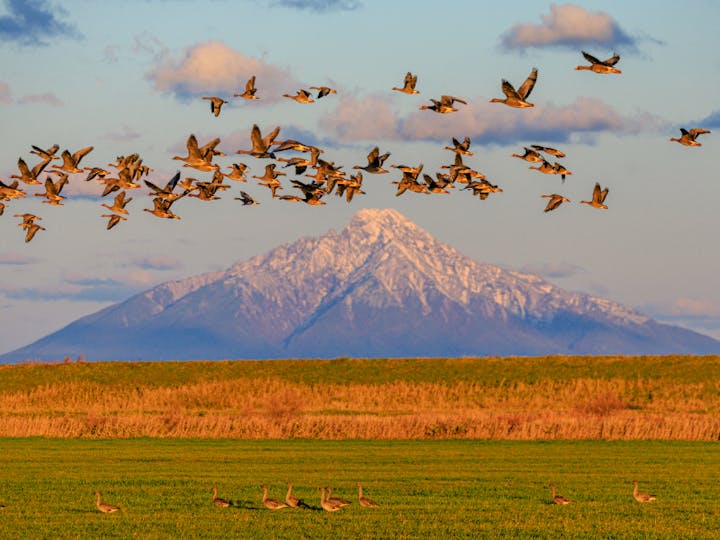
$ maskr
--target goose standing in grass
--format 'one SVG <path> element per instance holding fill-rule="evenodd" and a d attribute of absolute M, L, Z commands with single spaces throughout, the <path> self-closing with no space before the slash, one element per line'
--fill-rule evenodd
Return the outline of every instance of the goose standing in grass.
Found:
<path fill-rule="evenodd" d="M 255 86 L 256 76 L 252 75 L 246 83 L 245 90 L 242 94 L 233 94 L 233 97 L 240 97 L 244 99 L 251 100 L 256 100 L 260 98 L 255 95 L 257 90 Z"/>
<path fill-rule="evenodd" d="M 517 91 L 509 81 L 503 78 L 501 85 L 502 90 L 506 97 L 505 99 L 494 98 L 489 101 L 492 103 L 503 103 L 508 106 L 516 108 L 524 108 L 533 107 L 535 105 L 527 101 L 534 87 L 537 80 L 538 72 L 537 68 L 533 68 L 530 74 Z"/>
<path fill-rule="evenodd" d="M 220 498 L 217 495 L 217 487 L 213 485 L 212 489 L 213 497 L 212 496 L 212 501 L 214 505 L 219 507 L 226 508 L 231 506 L 230 502 L 226 499 Z"/>
<path fill-rule="evenodd" d="M 352 169 L 361 169 L 373 174 L 379 174 L 388 173 L 388 171 L 382 168 L 382 166 L 386 159 L 390 156 L 389 152 L 382 155 L 379 154 L 379 147 L 375 146 L 367 156 L 368 165 L 364 166 L 355 165 Z"/>
<path fill-rule="evenodd" d="M 326 501 L 332 504 L 337 504 L 341 506 L 347 506 L 351 504 L 351 502 L 338 497 L 332 497 L 332 487 L 326 487 L 327 491 L 327 496 Z"/>
<path fill-rule="evenodd" d="M 379 504 L 364 496 L 363 495 L 363 489 L 361 483 L 357 482 L 358 490 L 358 498 L 359 504 L 363 507 L 379 507 Z"/>
<path fill-rule="evenodd" d="M 328 512 L 332 512 L 340 510 L 342 507 L 342 505 L 328 501 L 326 498 L 325 487 L 320 487 L 319 489 L 321 493 L 321 507 Z"/>
<path fill-rule="evenodd" d="M 640 492 L 638 488 L 638 480 L 633 480 L 634 487 L 633 494 L 635 500 L 641 503 L 652 502 L 656 500 L 656 496 L 648 493 Z"/>
<path fill-rule="evenodd" d="M 263 496 L 262 501 L 265 507 L 271 510 L 277 510 L 289 507 L 286 503 L 267 497 L 268 491 L 268 486 L 264 485 L 260 487 L 263 489 Z"/>
<path fill-rule="evenodd" d="M 604 203 L 606 197 L 609 191 L 607 187 L 605 189 L 601 189 L 600 184 L 596 182 L 593 192 L 592 201 L 587 201 L 581 200 L 580 203 L 587 204 L 595 208 L 602 209 L 606 209 L 608 208 Z"/>
<path fill-rule="evenodd" d="M 419 92 L 415 88 L 417 81 L 417 75 L 413 75 L 411 72 L 407 72 L 404 79 L 404 85 L 402 88 L 398 87 L 393 87 L 392 90 L 397 91 L 408 94 L 418 94 Z"/>
<path fill-rule="evenodd" d="M 613 66 L 621 59 L 619 55 L 614 53 L 612 57 L 602 61 L 584 51 L 581 51 L 584 58 L 592 65 L 580 65 L 575 68 L 575 70 L 589 70 L 599 74 L 606 74 L 610 73 L 617 74 L 621 74 L 621 71 Z"/>
<path fill-rule="evenodd" d="M 554 504 L 563 505 L 571 504 L 571 500 L 561 495 L 556 494 L 556 484 L 549 484 L 549 487 L 552 491 L 552 499 Z"/>
<path fill-rule="evenodd" d="M 421 105 L 419 109 L 422 110 L 431 110 L 437 113 L 445 114 L 458 111 L 459 110 L 452 105 L 457 102 L 467 105 L 467 101 L 461 98 L 455 97 L 456 96 L 442 95 L 440 101 L 430 98 L 432 105 Z"/>
<path fill-rule="evenodd" d="M 311 89 L 318 90 L 317 99 L 323 98 L 324 97 L 330 94 L 335 94 L 338 92 L 334 89 L 326 86 L 310 86 L 309 88 Z"/>
<path fill-rule="evenodd" d="M 671 138 L 668 140 L 672 141 L 677 142 L 685 146 L 701 146 L 703 145 L 695 140 L 701 134 L 711 133 L 711 131 L 703 128 L 694 128 L 689 131 L 683 128 L 680 128 L 681 134 L 682 134 L 680 138 Z"/>
<path fill-rule="evenodd" d="M 545 206 L 544 212 L 549 212 L 557 208 L 564 202 L 570 202 L 570 200 L 561 195 L 557 194 L 545 194 L 540 196 L 543 198 L 548 198 L 549 200 L 546 207 Z"/>
<path fill-rule="evenodd" d="M 285 501 L 289 507 L 294 508 L 310 508 L 303 500 L 293 496 L 292 493 L 293 484 L 291 482 L 287 482 L 288 490 L 285 499 Z"/>
<path fill-rule="evenodd" d="M 208 96 L 201 99 L 210 101 L 210 108 L 211 112 L 215 117 L 219 116 L 223 104 L 225 104 L 229 102 L 219 97 L 213 96 Z"/>
<path fill-rule="evenodd" d="M 104 513 L 112 513 L 120 510 L 120 508 L 116 506 L 106 503 L 101 502 L 101 495 L 100 491 L 95 492 L 96 498 L 96 506 L 98 510 Z"/>
<path fill-rule="evenodd" d="M 310 91 L 303 89 L 299 89 L 295 95 L 283 94 L 283 96 L 288 98 L 294 100 L 299 103 L 312 103 L 315 101 L 312 97 Z"/>

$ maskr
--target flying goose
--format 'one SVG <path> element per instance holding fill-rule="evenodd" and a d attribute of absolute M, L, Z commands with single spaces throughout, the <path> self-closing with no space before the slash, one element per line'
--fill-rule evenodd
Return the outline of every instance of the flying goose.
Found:
<path fill-rule="evenodd" d="M 492 103 L 503 103 L 511 107 L 518 108 L 534 107 L 534 104 L 527 102 L 536 82 L 538 74 L 537 68 L 533 68 L 530 74 L 517 91 L 515 89 L 512 84 L 505 79 L 502 80 L 501 88 L 506 97 L 505 99 L 494 98 L 489 101 Z"/>
<path fill-rule="evenodd" d="M 554 170 L 554 173 L 557 174 L 561 175 L 561 178 L 564 183 L 566 176 L 566 175 L 570 175 L 574 174 L 561 164 L 557 162 L 555 162 L 553 166 Z"/>
<path fill-rule="evenodd" d="M 244 176 L 248 166 L 243 163 L 233 163 L 228 168 L 232 171 L 228 174 L 224 174 L 226 178 L 237 181 L 247 182 L 247 178 Z"/>
<path fill-rule="evenodd" d="M 120 510 L 120 508 L 116 506 L 109 504 L 101 502 L 101 495 L 100 491 L 96 491 L 96 506 L 101 512 L 106 513 L 112 513 Z"/>
<path fill-rule="evenodd" d="M 319 99 L 326 96 L 330 94 L 335 94 L 338 92 L 334 89 L 326 86 L 310 86 L 309 88 L 311 89 L 318 90 L 317 100 L 318 99 Z"/>
<path fill-rule="evenodd" d="M 143 210 L 152 214 L 160 218 L 169 219 L 173 219 L 178 220 L 182 218 L 173 213 L 170 209 L 172 202 L 157 197 L 153 199 L 154 206 L 152 210 L 145 208 Z"/>
<path fill-rule="evenodd" d="M 125 191 L 121 191 L 115 198 L 112 206 L 108 205 L 105 203 L 101 203 L 101 205 L 109 210 L 114 213 L 119 214 L 127 215 L 129 211 L 125 210 L 125 206 L 132 200 L 132 197 L 125 199 L 126 193 Z"/>
<path fill-rule="evenodd" d="M 264 137 L 262 137 L 261 132 L 257 124 L 254 124 L 251 130 L 251 134 L 252 150 L 238 150 L 236 154 L 248 154 L 257 158 L 275 158 L 274 153 L 270 151 L 270 147 L 273 143 L 280 131 L 280 127 L 278 126 L 272 131 Z"/>
<path fill-rule="evenodd" d="M 542 146 L 540 145 L 534 144 L 530 146 L 535 150 L 539 152 L 544 152 L 548 154 L 552 155 L 558 158 L 563 158 L 567 155 L 561 151 L 551 147 Z"/>
<path fill-rule="evenodd" d="M 26 197 L 26 193 L 20 189 L 18 187 L 19 182 L 16 180 L 10 184 L 6 184 L 0 180 L 0 200 L 8 200 L 13 199 L 22 198 Z"/>
<path fill-rule="evenodd" d="M 575 68 L 575 70 L 589 70 L 601 74 L 607 74 L 609 73 L 620 74 L 621 71 L 613 67 L 620 59 L 619 55 L 614 53 L 612 57 L 602 61 L 584 51 L 580 51 L 586 60 L 592 64 L 590 66 L 584 65 L 580 65 Z"/>
<path fill-rule="evenodd" d="M 687 146 L 701 146 L 703 145 L 695 140 L 700 134 L 711 133 L 711 131 L 703 128 L 694 128 L 689 130 L 689 131 L 683 128 L 680 128 L 681 134 L 682 134 L 680 138 L 671 138 L 668 140 L 680 143 L 680 144 Z"/>
<path fill-rule="evenodd" d="M 427 186 L 427 190 L 431 193 L 442 193 L 447 194 L 450 192 L 445 189 L 445 185 L 441 182 L 434 180 L 431 176 L 427 174 L 423 174 L 423 178 Z"/>
<path fill-rule="evenodd" d="M 303 89 L 299 89 L 295 95 L 283 94 L 283 96 L 296 101 L 299 103 L 311 103 L 315 101 L 311 96 L 310 91 Z"/>
<path fill-rule="evenodd" d="M 187 157 L 176 156 L 171 159 L 184 161 L 185 163 L 184 167 L 190 167 L 201 171 L 218 170 L 219 166 L 211 163 L 211 161 L 205 158 L 200 149 L 196 138 L 193 133 L 187 138 L 186 146 L 188 153 Z"/>
<path fill-rule="evenodd" d="M 85 179 L 85 181 L 90 181 L 96 178 L 100 178 L 101 179 L 110 174 L 110 172 L 100 167 L 93 167 L 88 169 L 88 174 Z"/>
<path fill-rule="evenodd" d="M 412 72 L 407 72 L 404 79 L 404 85 L 402 88 L 398 87 L 393 87 L 392 90 L 393 90 L 408 94 L 418 94 L 419 92 L 415 88 L 417 81 L 417 75 L 412 75 Z"/>
<path fill-rule="evenodd" d="M 289 507 L 286 503 L 267 497 L 268 491 L 268 486 L 264 485 L 260 487 L 263 489 L 263 496 L 262 501 L 265 507 L 271 510 L 276 510 Z"/>
<path fill-rule="evenodd" d="M 181 195 L 173 192 L 179 180 L 181 175 L 180 171 L 177 171 L 175 175 L 167 182 L 164 188 L 162 188 L 147 180 L 144 181 L 145 185 L 154 192 L 152 196 L 167 200 L 173 200 L 180 197 Z"/>
<path fill-rule="evenodd" d="M 556 174 L 556 170 L 554 166 L 544 159 L 539 166 L 531 166 L 527 168 L 537 170 L 542 173 L 547 174 Z"/>
<path fill-rule="evenodd" d="M 370 499 L 363 496 L 362 486 L 359 482 L 357 483 L 358 489 L 358 498 L 359 504 L 363 507 L 378 507 L 380 505 Z"/>
<path fill-rule="evenodd" d="M 438 113 L 443 114 L 454 112 L 459 110 L 452 106 L 456 102 L 467 104 L 465 100 L 457 97 L 446 95 L 442 95 L 440 101 L 430 98 L 432 105 L 421 105 L 419 110 L 432 110 Z"/>
<path fill-rule="evenodd" d="M 562 505 L 566 505 L 571 503 L 572 501 L 563 496 L 556 494 L 556 484 L 549 484 L 548 488 L 551 488 L 552 492 L 552 497 L 554 504 Z"/>
<path fill-rule="evenodd" d="M 634 487 L 633 494 L 635 500 L 641 503 L 652 502 L 656 500 L 656 496 L 651 494 L 645 493 L 638 490 L 638 480 L 633 480 Z"/>
<path fill-rule="evenodd" d="M 275 151 L 277 152 L 287 150 L 294 150 L 300 152 L 309 152 L 315 149 L 322 153 L 324 152 L 322 150 L 310 145 L 307 145 L 295 140 L 289 139 L 284 141 L 276 141 L 271 144 L 276 145 Z"/>
<path fill-rule="evenodd" d="M 593 192 L 592 201 L 587 201 L 581 200 L 580 203 L 587 204 L 595 208 L 602 209 L 607 209 L 608 207 L 603 203 L 609 191 L 607 187 L 601 191 L 600 184 L 596 182 Z"/>
<path fill-rule="evenodd" d="M 43 160 L 47 159 L 52 160 L 57 159 L 56 153 L 59 148 L 59 144 L 54 144 L 53 146 L 47 149 L 43 149 L 35 145 L 32 145 L 33 150 L 29 152 L 38 156 Z"/>
<path fill-rule="evenodd" d="M 255 86 L 256 76 L 252 75 L 246 83 L 245 90 L 242 94 L 233 94 L 233 97 L 240 97 L 249 100 L 256 100 L 260 98 L 255 95 L 257 90 Z"/>
<path fill-rule="evenodd" d="M 25 241 L 26 243 L 31 241 L 35 235 L 39 230 L 46 230 L 45 228 L 34 222 L 27 226 L 26 230 L 26 234 Z"/>
<path fill-rule="evenodd" d="M 542 198 L 546 198 L 550 199 L 545 207 L 544 212 L 548 212 L 554 210 L 560 206 L 564 202 L 570 202 L 570 200 L 558 194 L 545 194 L 540 196 Z"/>
<path fill-rule="evenodd" d="M 235 197 L 236 200 L 241 200 L 243 206 L 248 205 L 259 205 L 260 203 L 254 200 L 249 194 L 244 191 L 240 191 L 240 197 Z"/>
<path fill-rule="evenodd" d="M 465 137 L 462 142 L 458 141 L 456 138 L 452 138 L 453 147 L 447 146 L 443 148 L 452 151 L 458 154 L 461 154 L 469 156 L 473 156 L 475 154 L 469 150 L 471 143 L 470 137 Z"/>
<path fill-rule="evenodd" d="M 530 148 L 524 147 L 524 154 L 520 155 L 521 154 L 512 154 L 512 157 L 516 157 L 532 163 L 535 162 L 540 162 L 545 161 L 543 157 L 539 154 L 539 152 L 535 150 Z"/>
<path fill-rule="evenodd" d="M 18 162 L 18 168 L 21 175 L 10 175 L 8 178 L 17 179 L 29 185 L 37 185 L 42 183 L 37 178 L 53 158 L 46 158 L 42 161 L 36 164 L 31 170 L 23 159 L 19 157 Z"/>
<path fill-rule="evenodd" d="M 58 173 L 59 177 L 57 181 L 55 182 L 48 176 L 45 182 L 45 193 L 36 193 L 35 196 L 42 197 L 47 198 L 41 202 L 56 206 L 62 205 L 61 201 L 66 197 L 59 195 L 63 188 L 68 182 L 68 175 L 62 172 L 54 171 Z"/>
<path fill-rule="evenodd" d="M 22 228 L 26 229 L 33 224 L 35 220 L 41 220 L 42 218 L 33 214 L 29 213 L 24 213 L 22 214 L 14 214 L 13 217 L 17 217 L 22 218 L 22 221 L 17 225 Z"/>
<path fill-rule="evenodd" d="M 390 156 L 389 152 L 379 156 L 379 147 L 375 146 L 367 156 L 368 165 L 364 166 L 355 165 L 352 169 L 361 169 L 373 174 L 380 174 L 387 173 L 390 172 L 382 168 L 384 161 Z"/>
<path fill-rule="evenodd" d="M 201 99 L 210 101 L 210 109 L 212 114 L 216 117 L 218 117 L 220 113 L 222 105 L 228 103 L 228 102 L 219 97 L 213 96 L 203 97 Z"/>
<path fill-rule="evenodd" d="M 226 508 L 231 506 L 230 502 L 226 499 L 220 498 L 217 495 L 217 487 L 213 485 L 212 489 L 213 497 L 212 496 L 212 501 L 214 505 L 219 507 Z"/>
<path fill-rule="evenodd" d="M 103 217 L 108 218 L 108 222 L 106 228 L 108 230 L 114 227 L 119 221 L 128 219 L 123 216 L 116 214 L 102 214 L 101 217 Z"/>
<path fill-rule="evenodd" d="M 78 168 L 79 164 L 83 157 L 93 150 L 93 146 L 88 146 L 77 151 L 71 155 L 68 150 L 64 150 L 61 155 L 64 163 L 60 166 L 53 165 L 51 168 L 67 172 L 68 173 L 80 173 L 85 170 Z"/>

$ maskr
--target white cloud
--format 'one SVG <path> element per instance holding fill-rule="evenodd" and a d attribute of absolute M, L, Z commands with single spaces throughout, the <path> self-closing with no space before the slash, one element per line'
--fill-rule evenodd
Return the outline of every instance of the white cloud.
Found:
<path fill-rule="evenodd" d="M 303 86 L 292 77 L 288 69 L 280 68 L 243 54 L 218 41 L 209 41 L 188 47 L 181 59 L 175 58 L 168 53 L 161 54 L 154 69 L 147 74 L 146 78 L 153 81 L 155 89 L 161 92 L 170 93 L 181 99 L 188 99 L 215 93 L 226 95 L 244 91 L 246 82 L 252 75 L 256 76 L 257 95 L 260 99 L 252 103 L 260 105 L 280 101 L 282 94 Z"/>
<path fill-rule="evenodd" d="M 341 142 L 381 139 L 397 139 L 399 135 L 397 114 L 391 109 L 389 100 L 383 96 L 371 96 L 359 98 L 349 95 L 340 97 L 337 107 L 327 116 L 320 121 L 320 126 L 324 131 L 332 133 L 334 138 Z"/>
<path fill-rule="evenodd" d="M 18 103 L 23 104 L 39 103 L 54 106 L 63 106 L 64 102 L 57 97 L 54 93 L 50 92 L 45 92 L 47 93 L 29 95 L 22 97 L 17 100 Z"/>
<path fill-rule="evenodd" d="M 585 45 L 623 46 L 631 50 L 636 49 L 635 40 L 622 30 L 617 22 L 609 14 L 602 12 L 592 12 L 579 5 L 573 4 L 550 4 L 550 14 L 541 17 L 541 24 L 526 23 L 515 25 L 501 37 L 501 44 L 504 48 L 515 49 L 530 47 L 556 46 L 574 48 Z"/>

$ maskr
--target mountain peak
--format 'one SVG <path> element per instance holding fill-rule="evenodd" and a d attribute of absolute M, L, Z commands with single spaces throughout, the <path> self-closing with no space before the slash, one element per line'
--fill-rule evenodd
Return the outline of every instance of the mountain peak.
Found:
<path fill-rule="evenodd" d="M 429 234 L 396 210 L 389 208 L 383 209 L 361 209 L 355 214 L 346 228 L 345 233 L 355 237 L 361 237 L 363 244 L 379 242 L 384 243 L 394 238 L 398 238 L 408 240 L 413 237 L 424 237 L 424 239 L 432 239 Z"/>

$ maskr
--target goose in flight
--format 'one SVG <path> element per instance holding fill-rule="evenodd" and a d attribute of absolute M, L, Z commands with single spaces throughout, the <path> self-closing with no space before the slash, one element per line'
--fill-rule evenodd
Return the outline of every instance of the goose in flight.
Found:
<path fill-rule="evenodd" d="M 276 171 L 277 163 L 272 163 L 265 166 L 265 172 L 263 176 L 254 175 L 251 177 L 257 179 L 264 183 L 279 183 L 278 176 L 286 176 L 286 173 L 280 171 Z"/>
<path fill-rule="evenodd" d="M 51 178 L 48 176 L 45 182 L 45 193 L 36 193 L 35 196 L 47 198 L 41 202 L 56 206 L 62 205 L 62 201 L 66 197 L 59 195 L 63 188 L 68 182 L 69 178 L 67 174 L 58 171 L 59 177 L 57 181 L 53 182 Z"/>
<path fill-rule="evenodd" d="M 237 181 L 247 182 L 247 178 L 244 176 L 248 166 L 243 163 L 233 163 L 228 168 L 232 171 L 228 174 L 224 174 L 226 178 Z"/>
<path fill-rule="evenodd" d="M 544 159 L 539 166 L 531 166 L 527 168 L 537 170 L 545 174 L 556 174 L 556 170 L 554 166 Z"/>
<path fill-rule="evenodd" d="M 101 203 L 101 205 L 109 210 L 114 213 L 119 214 L 127 215 L 128 211 L 124 208 L 129 202 L 133 200 L 132 197 L 125 199 L 126 193 L 125 191 L 121 191 L 115 198 L 112 206 L 108 205 L 105 203 Z"/>
<path fill-rule="evenodd" d="M 153 196 L 166 200 L 174 200 L 182 195 L 173 192 L 180 178 L 181 173 L 178 170 L 175 175 L 168 181 L 164 188 L 162 188 L 147 180 L 144 181 L 145 185 L 153 191 Z"/>
<path fill-rule="evenodd" d="M 251 134 L 252 150 L 238 150 L 236 154 L 247 154 L 257 158 L 275 158 L 274 152 L 270 151 L 270 147 L 273 143 L 280 131 L 280 127 L 278 126 L 263 138 L 258 125 L 254 124 L 251 130 Z"/>
<path fill-rule="evenodd" d="M 295 174 L 300 175 L 304 173 L 308 167 L 316 168 L 320 150 L 314 147 L 311 151 L 311 155 L 310 159 L 302 157 L 294 157 L 289 159 L 283 158 L 276 158 L 278 161 L 287 163 L 284 168 L 295 166 Z"/>
<path fill-rule="evenodd" d="M 612 57 L 602 61 L 584 51 L 581 51 L 584 58 L 592 65 L 580 65 L 575 68 L 575 70 L 589 70 L 601 74 L 609 74 L 607 73 L 621 74 L 620 70 L 613 66 L 620 60 L 620 56 L 615 53 Z"/>
<path fill-rule="evenodd" d="M 218 170 L 220 166 L 211 162 L 214 150 L 214 144 L 212 147 L 204 146 L 202 152 L 193 133 L 188 138 L 186 144 L 188 155 L 184 157 L 180 156 L 172 156 L 174 160 L 185 161 L 184 167 L 189 167 L 201 171 L 205 171 Z M 217 140 L 219 143 L 219 139 L 207 143 L 211 145 Z"/>
<path fill-rule="evenodd" d="M 25 243 L 30 242 L 38 231 L 41 230 L 45 231 L 46 229 L 38 224 L 33 222 L 26 227 L 26 232 Z"/>
<path fill-rule="evenodd" d="M 458 154 L 461 154 L 469 156 L 473 156 L 475 154 L 469 150 L 471 143 L 470 137 L 465 137 L 462 142 L 458 141 L 456 138 L 452 138 L 453 147 L 447 146 L 443 148 L 452 151 Z"/>
<path fill-rule="evenodd" d="M 102 214 L 101 217 L 103 217 L 108 218 L 108 222 L 106 228 L 108 230 L 114 227 L 119 221 L 128 219 L 123 216 L 116 214 Z"/>
<path fill-rule="evenodd" d="M 17 179 L 28 185 L 38 185 L 42 183 L 37 178 L 50 162 L 52 157 L 44 159 L 33 167 L 31 171 L 27 164 L 22 158 L 18 158 L 18 168 L 21 175 L 10 175 L 8 178 Z"/>
<path fill-rule="evenodd" d="M 534 107 L 534 104 L 527 102 L 537 80 L 538 72 L 537 68 L 533 68 L 530 74 L 517 91 L 510 82 L 505 79 L 502 80 L 501 88 L 506 97 L 505 99 L 494 98 L 489 101 L 492 103 L 503 103 L 511 107 L 518 108 Z"/>
<path fill-rule="evenodd" d="M 586 201 L 582 200 L 581 203 L 590 205 L 595 208 L 602 209 L 606 209 L 608 208 L 604 203 L 606 197 L 609 191 L 607 187 L 601 190 L 600 184 L 596 182 L 593 192 L 592 201 Z"/>
<path fill-rule="evenodd" d="M 554 148 L 534 144 L 530 146 L 535 150 L 539 152 L 544 152 L 548 154 L 552 155 L 558 158 L 563 158 L 567 155 L 561 151 Z"/>
<path fill-rule="evenodd" d="M 407 72 L 404 79 L 404 85 L 402 88 L 398 87 L 393 87 L 392 90 L 393 90 L 408 94 L 418 94 L 419 92 L 415 88 L 417 81 L 417 75 L 413 75 L 411 72 Z"/>
<path fill-rule="evenodd" d="M 160 218 L 169 219 L 173 219 L 178 220 L 182 218 L 174 213 L 169 209 L 173 201 L 167 201 L 157 197 L 153 199 L 154 208 L 150 209 L 144 208 L 143 210 L 152 214 Z"/>
<path fill-rule="evenodd" d="M 446 95 L 442 95 L 440 101 L 430 98 L 432 105 L 421 105 L 419 110 L 431 110 L 441 114 L 446 114 L 459 110 L 452 106 L 456 102 L 464 104 L 468 104 L 465 100 L 457 97 Z"/>
<path fill-rule="evenodd" d="M 553 166 L 554 172 L 556 174 L 562 175 L 561 176 L 561 178 L 564 183 L 566 176 L 567 175 L 572 175 L 572 172 L 570 171 L 565 167 L 561 164 L 557 162 L 555 162 Z"/>
<path fill-rule="evenodd" d="M 260 203 L 256 201 L 247 193 L 243 191 L 240 191 L 240 197 L 235 197 L 236 200 L 238 200 L 242 201 L 242 206 L 249 205 L 259 205 Z"/>
<path fill-rule="evenodd" d="M 335 94 L 338 92 L 334 89 L 326 86 L 310 86 L 309 88 L 311 89 L 318 90 L 317 100 L 318 99 L 322 98 L 330 94 Z"/>
<path fill-rule="evenodd" d="M 384 161 L 390 156 L 389 152 L 379 156 L 379 147 L 375 146 L 367 156 L 368 165 L 364 166 L 355 165 L 352 169 L 361 169 L 373 174 L 380 174 L 387 173 L 390 172 L 382 168 Z"/>
<path fill-rule="evenodd" d="M 310 152 L 314 149 L 316 149 L 321 153 L 325 152 L 311 145 L 307 145 L 295 140 L 289 139 L 284 141 L 276 141 L 272 143 L 277 147 L 273 150 L 277 152 L 287 150 L 292 150 L 300 152 Z"/>
<path fill-rule="evenodd" d="M 294 100 L 299 103 L 311 103 L 315 101 L 312 97 L 309 91 L 304 89 L 299 89 L 295 95 L 283 94 L 283 96 L 288 98 Z"/>
<path fill-rule="evenodd" d="M 693 128 L 689 130 L 689 131 L 683 128 L 680 128 L 681 134 L 682 134 L 680 138 L 671 138 L 668 140 L 680 143 L 680 144 L 687 146 L 701 146 L 703 145 L 695 140 L 701 134 L 711 133 L 711 131 L 703 128 Z"/>
<path fill-rule="evenodd" d="M 48 159 L 52 160 L 57 158 L 55 155 L 59 147 L 58 143 L 53 145 L 53 146 L 47 149 L 43 149 L 35 145 L 32 145 L 33 150 L 29 152 L 38 156 L 43 160 Z"/>
<path fill-rule="evenodd" d="M 201 99 L 210 101 L 210 109 L 212 114 L 216 117 L 218 117 L 220 113 L 222 105 L 228 103 L 228 102 L 219 97 L 213 96 L 208 96 Z"/>
<path fill-rule="evenodd" d="M 540 196 L 543 198 L 548 198 L 549 200 L 546 207 L 545 206 L 544 212 L 549 212 L 557 208 L 564 202 L 570 202 L 570 200 L 558 194 L 545 194 Z"/>
<path fill-rule="evenodd" d="M 20 189 L 18 187 L 19 182 L 16 180 L 10 184 L 6 184 L 0 180 L 0 200 L 8 200 L 26 197 L 26 193 Z"/>
<path fill-rule="evenodd" d="M 89 146 L 79 150 L 72 154 L 70 154 L 68 150 L 64 150 L 61 155 L 64 163 L 60 166 L 54 166 L 51 168 L 70 173 L 80 173 L 85 170 L 78 168 L 79 164 L 83 157 L 93 150 L 93 146 Z"/>
<path fill-rule="evenodd" d="M 240 97 L 249 100 L 255 100 L 260 99 L 256 94 L 257 90 L 255 86 L 256 76 L 252 75 L 248 80 L 245 87 L 245 91 L 240 94 L 233 94 L 233 97 Z"/>
<path fill-rule="evenodd" d="M 42 220 L 42 218 L 33 214 L 29 213 L 24 213 L 22 214 L 14 214 L 13 217 L 17 217 L 22 218 L 22 221 L 17 225 L 22 228 L 26 229 L 36 221 L 34 220 Z"/>
<path fill-rule="evenodd" d="M 543 157 L 541 156 L 539 152 L 531 148 L 524 147 L 524 154 L 520 155 L 521 154 L 512 154 L 512 157 L 516 157 L 532 163 L 539 163 L 545 161 Z"/>

